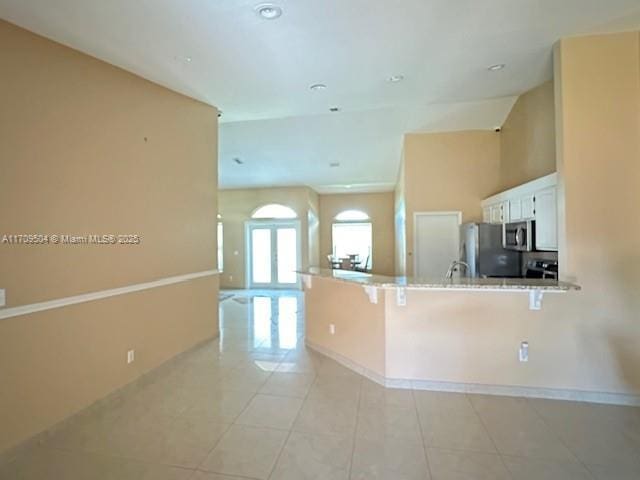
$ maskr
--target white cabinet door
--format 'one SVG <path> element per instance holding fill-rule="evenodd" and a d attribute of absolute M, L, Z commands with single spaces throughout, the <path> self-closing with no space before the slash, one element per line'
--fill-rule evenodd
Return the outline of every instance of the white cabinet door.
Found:
<path fill-rule="evenodd" d="M 491 223 L 491 207 L 489 206 L 485 206 L 487 207 L 483 207 L 483 222 L 486 223 Z"/>
<path fill-rule="evenodd" d="M 509 206 L 509 222 L 518 221 L 522 219 L 522 201 L 519 197 L 508 201 Z"/>
<path fill-rule="evenodd" d="M 509 201 L 505 201 L 490 206 L 490 223 L 496 224 L 500 224 L 509 222 Z"/>
<path fill-rule="evenodd" d="M 552 187 L 536 193 L 534 197 L 535 205 L 535 213 L 536 227 L 535 231 L 536 249 L 540 250 L 557 251 L 558 249 L 556 188 Z"/>
<path fill-rule="evenodd" d="M 521 198 L 521 219 L 526 220 L 535 219 L 535 206 L 534 195 L 527 195 Z"/>
<path fill-rule="evenodd" d="M 490 223 L 497 224 L 503 223 L 502 222 L 502 206 L 499 204 L 495 204 L 490 207 L 490 219 L 491 217 Z"/>

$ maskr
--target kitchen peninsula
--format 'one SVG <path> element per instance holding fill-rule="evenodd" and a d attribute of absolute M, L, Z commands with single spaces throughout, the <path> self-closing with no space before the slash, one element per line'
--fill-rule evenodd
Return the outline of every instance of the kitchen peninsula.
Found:
<path fill-rule="evenodd" d="M 314 268 L 298 272 L 303 280 L 305 295 L 306 342 L 309 347 L 332 358 L 378 383 L 391 387 L 571 398 L 590 394 L 571 390 L 570 385 L 556 384 L 547 378 L 554 360 L 544 355 L 545 343 L 553 340 L 553 328 L 561 328 L 562 312 L 567 295 L 554 295 L 580 290 L 578 285 L 546 279 L 487 278 L 419 279 L 404 277 L 390 277 L 356 272 Z M 518 351 L 523 342 L 531 343 L 532 355 L 527 363 L 519 362 Z M 543 293 L 545 310 L 540 310 Z"/>

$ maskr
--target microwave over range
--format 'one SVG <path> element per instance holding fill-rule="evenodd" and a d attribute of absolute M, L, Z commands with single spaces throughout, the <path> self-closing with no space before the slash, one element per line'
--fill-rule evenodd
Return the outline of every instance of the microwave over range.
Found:
<path fill-rule="evenodd" d="M 510 250 L 521 251 L 534 251 L 534 240 L 535 236 L 534 232 L 535 226 L 535 221 L 523 221 L 517 222 L 507 223 L 503 225 L 503 233 L 502 238 L 503 248 Z"/>

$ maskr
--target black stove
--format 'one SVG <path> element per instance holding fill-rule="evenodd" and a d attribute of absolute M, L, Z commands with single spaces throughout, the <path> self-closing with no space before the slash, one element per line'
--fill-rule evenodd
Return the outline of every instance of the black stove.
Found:
<path fill-rule="evenodd" d="M 525 272 L 525 278 L 539 278 L 558 279 L 558 262 L 555 260 L 532 259 L 527 262 Z"/>

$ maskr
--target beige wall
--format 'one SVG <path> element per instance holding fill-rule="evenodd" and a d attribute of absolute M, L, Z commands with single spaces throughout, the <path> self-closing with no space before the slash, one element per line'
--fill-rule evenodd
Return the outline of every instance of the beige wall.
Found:
<path fill-rule="evenodd" d="M 413 272 L 413 216 L 415 212 L 442 211 L 462 211 L 463 222 L 482 221 L 481 200 L 497 192 L 499 187 L 500 151 L 500 135 L 491 131 L 460 131 L 461 132 L 413 134 L 406 134 L 404 144 L 404 190 L 406 214 L 406 274 L 410 276 Z"/>
<path fill-rule="evenodd" d="M 217 177 L 217 113 L 216 109 L 168 90 L 105 63 L 0 21 L 0 106 L 0 215 L 3 234 L 137 234 L 143 239 L 141 245 L 0 245 L 0 287 L 6 289 L 7 306 L 12 307 L 215 268 L 215 228 Z M 0 399 L 0 451 L 40 431 L 196 343 L 217 334 L 217 279 L 210 278 L 0 321 L 0 377 L 4 379 Z M 137 349 L 136 362 L 127 368 L 125 361 L 127 348 Z"/>
<path fill-rule="evenodd" d="M 379 274 L 394 275 L 394 192 L 383 192 L 381 193 L 320 195 L 320 226 L 321 266 L 326 267 L 326 256 L 332 253 L 332 227 L 336 215 L 345 210 L 353 209 L 361 210 L 369 215 L 371 219 L 373 235 L 372 256 L 372 271 Z"/>
<path fill-rule="evenodd" d="M 302 267 L 306 268 L 317 252 L 314 242 L 316 237 L 309 228 L 309 214 L 318 216 L 318 208 L 317 193 L 306 187 L 236 189 L 220 190 L 218 194 L 219 204 L 219 212 L 222 217 L 224 242 L 223 243 L 224 269 L 220 277 L 220 285 L 224 288 L 246 288 L 245 235 L 245 225 L 255 210 L 265 204 L 278 203 L 289 207 L 296 211 L 300 225 L 300 231 Z"/>
<path fill-rule="evenodd" d="M 556 171 L 555 126 L 554 81 L 549 81 L 525 93 L 518 98 L 502 127 L 500 135 L 501 149 L 500 172 L 500 189 L 505 190 Z"/>
<path fill-rule="evenodd" d="M 384 295 L 380 295 L 378 304 L 372 304 L 362 286 L 312 276 L 312 287 L 305 292 L 305 316 L 306 320 L 305 340 L 311 344 L 341 355 L 379 375 L 384 375 L 385 369 L 385 302 Z M 330 324 L 335 325 L 335 334 L 330 334 Z"/>

